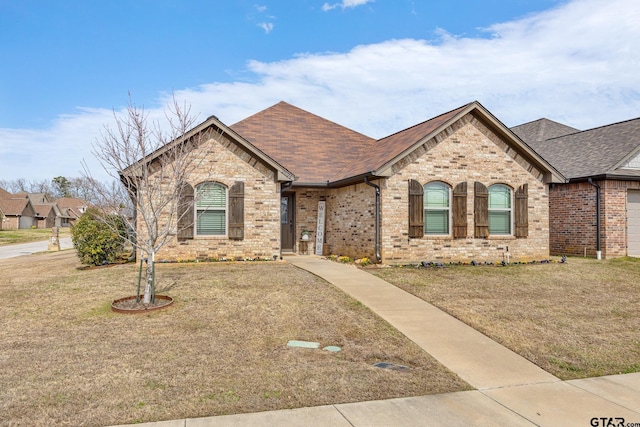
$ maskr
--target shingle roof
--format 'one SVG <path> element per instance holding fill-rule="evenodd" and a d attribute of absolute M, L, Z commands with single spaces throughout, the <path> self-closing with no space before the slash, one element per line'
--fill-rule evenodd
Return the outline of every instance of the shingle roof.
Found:
<path fill-rule="evenodd" d="M 637 118 L 559 137 L 529 143 L 531 147 L 569 179 L 601 175 L 640 176 L 637 170 L 624 170 L 616 169 L 622 161 L 640 149 L 640 118 Z"/>
<path fill-rule="evenodd" d="M 54 208 L 53 204 L 40 204 L 38 205 L 34 205 L 34 209 L 36 213 L 37 216 L 42 217 L 47 217 Z"/>
<path fill-rule="evenodd" d="M 296 175 L 300 183 L 326 183 L 331 177 L 340 175 L 340 171 L 356 161 L 361 150 L 372 145 L 376 140 L 284 102 L 279 103 L 230 126 L 231 129 Z"/>
<path fill-rule="evenodd" d="M 539 166 L 542 171 L 548 172 L 557 180 L 557 172 L 546 162 L 527 146 L 516 139 L 510 131 L 477 102 L 473 102 L 384 138 L 376 140 L 284 102 L 281 102 L 231 126 L 231 130 L 299 177 L 295 185 L 336 183 L 345 182 L 367 175 L 386 172 L 384 170 L 408 154 L 415 148 L 460 117 L 470 112 L 480 117 L 507 139 L 511 139 L 514 147 L 524 156 Z"/>
<path fill-rule="evenodd" d="M 407 150 L 412 147 L 421 140 L 457 115 L 470 104 L 461 107 L 401 131 L 376 141 L 368 146 L 362 149 L 356 161 L 349 164 L 337 175 L 333 177 L 332 181 L 346 178 L 351 176 L 355 176 L 378 169 Z"/>
<path fill-rule="evenodd" d="M 522 140 L 527 143 L 545 140 L 577 132 L 580 130 L 574 128 L 545 118 L 542 118 L 537 120 L 519 125 L 511 128 L 511 130 Z"/>
<path fill-rule="evenodd" d="M 5 190 L 1 188 L 0 189 L 0 199 L 12 198 L 13 196 L 12 194 Z"/>
<path fill-rule="evenodd" d="M 12 199 L 0 199 L 0 209 L 5 215 L 9 216 L 9 215 L 13 216 L 22 215 L 29 202 L 28 198 L 16 198 Z"/>

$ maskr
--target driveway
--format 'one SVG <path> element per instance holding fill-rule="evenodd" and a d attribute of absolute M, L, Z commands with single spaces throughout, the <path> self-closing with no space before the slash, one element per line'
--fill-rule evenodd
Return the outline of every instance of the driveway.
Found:
<path fill-rule="evenodd" d="M 0 259 L 12 258 L 24 255 L 27 255 L 39 252 L 45 252 L 48 248 L 49 242 L 47 239 L 46 241 L 0 246 Z M 74 248 L 70 237 L 60 238 L 60 243 L 61 249 L 67 249 Z"/>

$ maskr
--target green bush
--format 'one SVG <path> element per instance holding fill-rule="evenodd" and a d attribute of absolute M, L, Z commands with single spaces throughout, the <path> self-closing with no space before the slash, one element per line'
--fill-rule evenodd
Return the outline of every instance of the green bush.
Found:
<path fill-rule="evenodd" d="M 124 223 L 121 218 L 115 215 L 103 216 L 96 208 L 90 208 L 81 216 L 71 230 L 72 234 L 72 242 L 82 263 L 86 265 L 102 265 L 115 262 L 122 252 L 125 240 L 126 228 Z"/>

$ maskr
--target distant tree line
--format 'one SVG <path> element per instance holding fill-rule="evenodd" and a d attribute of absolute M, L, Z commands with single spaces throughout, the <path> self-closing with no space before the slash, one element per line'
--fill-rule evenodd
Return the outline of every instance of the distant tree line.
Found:
<path fill-rule="evenodd" d="M 47 180 L 32 180 L 28 181 L 23 178 L 12 180 L 0 180 L 0 188 L 12 193 L 26 192 L 29 193 L 44 193 L 51 200 L 67 197 L 83 199 L 92 204 L 98 204 L 100 201 L 100 193 L 97 189 L 107 189 L 113 185 L 104 184 L 87 177 L 67 178 L 63 176 L 58 176 L 49 181 Z"/>

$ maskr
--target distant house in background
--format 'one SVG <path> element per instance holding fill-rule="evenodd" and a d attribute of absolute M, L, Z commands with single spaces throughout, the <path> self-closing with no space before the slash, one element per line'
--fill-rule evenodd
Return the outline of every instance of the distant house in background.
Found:
<path fill-rule="evenodd" d="M 546 119 L 542 119 L 511 128 L 511 130 L 567 178 L 565 183 L 552 183 L 549 190 L 550 250 L 552 255 L 583 255 L 607 258 L 626 256 L 640 256 L 640 118 L 582 131 Z"/>
<path fill-rule="evenodd" d="M 28 197 L 35 211 L 36 228 L 50 228 L 60 225 L 55 222 L 60 217 L 60 213 L 55 202 L 51 201 L 45 193 L 33 193 L 21 192 L 16 194 L 12 197 Z"/>
<path fill-rule="evenodd" d="M 36 211 L 37 228 L 51 228 L 55 226 L 61 226 L 57 223 L 61 221 L 61 214 L 56 204 L 54 203 L 46 203 L 48 204 L 37 205 L 33 206 Z"/>
<path fill-rule="evenodd" d="M 77 198 L 61 198 L 56 200 L 56 204 L 59 211 L 59 221 L 56 222 L 56 226 L 65 227 L 72 226 L 75 222 L 88 208 L 88 204 L 85 200 Z"/>
<path fill-rule="evenodd" d="M 37 224 L 35 216 L 35 210 L 29 199 L 26 197 L 20 197 L 18 198 L 14 198 L 0 199 L 0 210 L 3 214 L 2 223 L 2 229 L 28 229 Z"/>
<path fill-rule="evenodd" d="M 88 203 L 82 199 L 72 198 L 62 198 L 52 202 L 44 193 L 30 193 L 22 192 L 15 194 L 10 193 L 0 187 L 0 229 L 51 228 L 55 226 L 60 227 L 69 227 L 86 211 Z"/>

